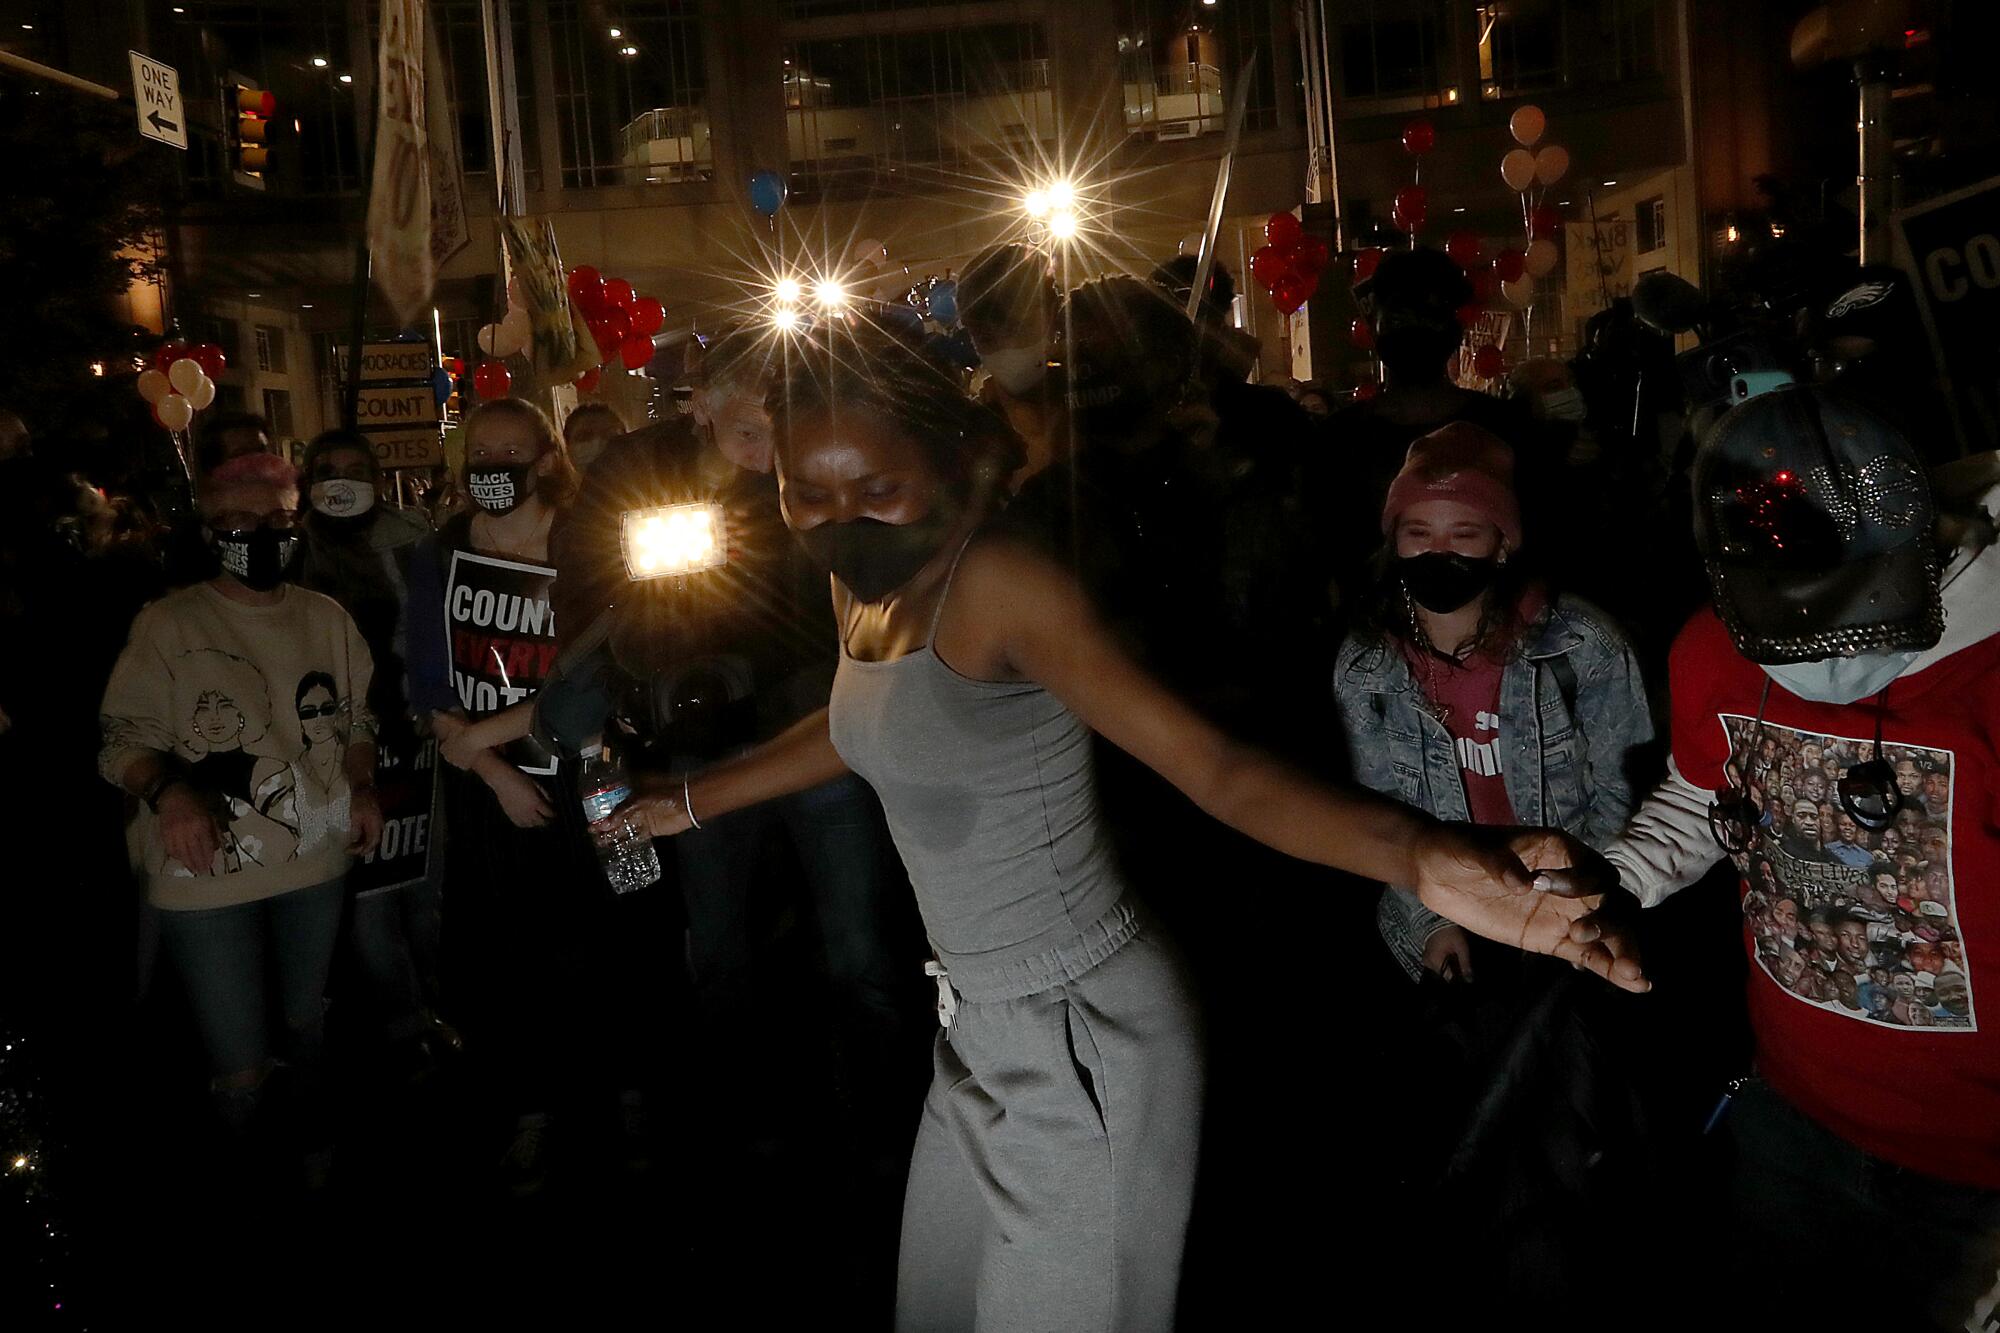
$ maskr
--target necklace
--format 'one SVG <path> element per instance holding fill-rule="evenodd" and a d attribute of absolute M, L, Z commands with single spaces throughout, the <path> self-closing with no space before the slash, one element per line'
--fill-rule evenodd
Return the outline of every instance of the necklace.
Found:
<path fill-rule="evenodd" d="M 1415 647 L 1422 666 L 1422 677 L 1418 682 L 1419 701 L 1423 710 L 1447 728 L 1453 712 L 1452 706 L 1440 702 L 1438 696 L 1438 653 L 1424 628 L 1408 591 L 1403 589 L 1403 599 L 1411 643 Z"/>

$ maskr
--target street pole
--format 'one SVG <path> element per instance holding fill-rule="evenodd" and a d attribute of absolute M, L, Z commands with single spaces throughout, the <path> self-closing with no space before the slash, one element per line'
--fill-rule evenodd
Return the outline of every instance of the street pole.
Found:
<path fill-rule="evenodd" d="M 1326 199 L 1331 204 L 1333 225 L 1332 246 L 1336 254 L 1344 250 L 1344 232 L 1338 170 L 1337 121 L 1332 76 L 1331 51 L 1325 0 L 1316 0 L 1320 51 L 1320 85 L 1322 92 L 1323 139 L 1327 157 Z"/>
<path fill-rule="evenodd" d="M 1891 87 L 1886 57 L 1871 52 L 1856 63 L 1856 75 L 1859 86 L 1859 136 L 1860 262 L 1864 265 L 1890 263 L 1892 228 L 1892 196 L 1893 146 L 1890 123 Z"/>
<path fill-rule="evenodd" d="M 482 0 L 481 13 L 486 59 L 488 105 L 493 151 L 496 204 L 501 217 L 525 216 L 525 192 L 510 0 Z"/>

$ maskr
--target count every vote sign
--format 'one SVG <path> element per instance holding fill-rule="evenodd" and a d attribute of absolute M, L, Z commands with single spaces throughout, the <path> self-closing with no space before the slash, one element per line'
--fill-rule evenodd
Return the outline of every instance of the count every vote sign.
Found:
<path fill-rule="evenodd" d="M 499 559 L 461 550 L 453 553 L 446 586 L 445 609 L 454 689 L 465 712 L 476 720 L 507 709 L 537 694 L 553 668 L 557 653 L 554 610 L 549 596 L 556 571 L 544 566 Z M 510 745 L 507 756 L 526 772 L 544 776 L 556 773 L 556 759 L 530 737 Z"/>

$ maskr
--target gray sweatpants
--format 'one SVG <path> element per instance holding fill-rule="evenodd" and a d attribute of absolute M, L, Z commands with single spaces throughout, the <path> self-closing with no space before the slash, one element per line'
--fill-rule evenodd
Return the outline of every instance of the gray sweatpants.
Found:
<path fill-rule="evenodd" d="M 1181 961 L 1155 928 L 1132 920 L 1059 959 L 1057 983 L 1023 996 L 984 1000 L 968 985 L 951 1026 L 935 1042 L 934 1074 L 912 1163 L 903 1218 L 896 1327 L 902 1333 L 1159 1333 L 1173 1327 L 1182 1254 L 1196 1172 L 1204 1067 L 1199 1017 Z"/>

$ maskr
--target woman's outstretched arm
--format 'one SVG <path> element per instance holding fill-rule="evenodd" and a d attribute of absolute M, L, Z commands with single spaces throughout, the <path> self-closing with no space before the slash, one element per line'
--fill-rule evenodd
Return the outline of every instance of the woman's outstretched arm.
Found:
<path fill-rule="evenodd" d="M 636 798 L 625 809 L 624 817 L 640 820 L 657 837 L 673 836 L 694 827 L 694 823 L 827 783 L 850 772 L 830 742 L 827 710 L 823 707 L 747 753 L 711 766 L 686 781 L 660 774 L 640 776 Z"/>
<path fill-rule="evenodd" d="M 1601 858 L 1566 835 L 1548 830 L 1488 830 L 1440 823 L 1417 811 L 1373 794 L 1319 783 L 1263 752 L 1233 740 L 1133 663 L 1099 621 L 1081 588 L 1065 570 L 1025 545 L 987 538 L 970 550 L 959 571 L 956 619 L 971 616 L 971 638 L 997 654 L 1000 661 L 960 664 L 968 672 L 1001 667 L 1044 686 L 1092 728 L 1166 778 L 1211 816 L 1283 853 L 1385 882 L 1411 885 L 1430 908 L 1482 935 L 1527 949 L 1562 956 L 1632 990 L 1646 987 L 1624 934 L 1593 914 L 1593 897 L 1616 884 Z"/>

